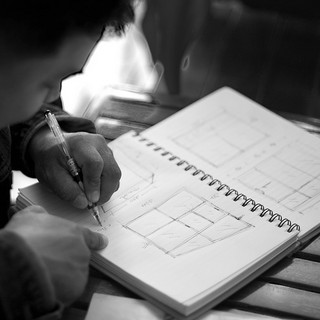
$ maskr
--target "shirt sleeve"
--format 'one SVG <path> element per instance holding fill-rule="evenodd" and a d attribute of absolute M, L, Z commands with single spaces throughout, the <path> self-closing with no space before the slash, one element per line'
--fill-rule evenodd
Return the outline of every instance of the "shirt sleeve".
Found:
<path fill-rule="evenodd" d="M 95 133 L 96 131 L 94 124 L 89 120 L 79 117 L 74 117 L 70 115 L 62 109 L 61 104 L 57 103 L 51 104 L 44 104 L 36 114 L 32 118 L 25 122 L 17 124 L 11 127 L 12 148 L 11 149 L 12 169 L 21 171 L 28 176 L 35 177 L 32 162 L 27 153 L 28 145 L 34 135 L 44 126 L 46 126 L 46 122 L 44 118 L 44 112 L 49 109 L 56 117 L 63 131 L 68 132 L 78 132 L 82 131 L 91 133 Z"/>
<path fill-rule="evenodd" d="M 44 264 L 38 256 L 25 242 L 17 233 L 3 229 L 0 232 L 0 319 L 20 319 L 24 320 L 39 319 L 43 320 L 56 319 L 60 319 L 63 309 L 62 304 L 56 301 L 54 290 L 50 277 Z"/>

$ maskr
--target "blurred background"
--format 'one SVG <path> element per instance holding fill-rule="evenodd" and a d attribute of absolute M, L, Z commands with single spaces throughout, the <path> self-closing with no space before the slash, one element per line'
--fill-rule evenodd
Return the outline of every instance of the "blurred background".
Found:
<path fill-rule="evenodd" d="M 137 0 L 136 5 L 136 21 L 121 38 L 109 35 L 107 31 L 89 59 L 82 75 L 75 76 L 64 81 L 62 89 L 62 98 L 68 111 L 81 115 L 96 95 L 107 88 L 114 88 L 131 92 L 147 92 L 153 94 L 166 94 L 195 100 L 223 86 L 230 86 L 268 108 L 277 111 L 291 112 L 304 115 L 320 117 L 319 95 L 320 81 L 320 26 L 319 22 L 320 12 L 318 1 L 310 0 L 175 0 L 168 1 L 153 0 Z"/>
<path fill-rule="evenodd" d="M 320 0 L 136 0 L 136 21 L 122 37 L 115 37 L 107 30 L 85 65 L 83 73 L 69 78 L 63 81 L 61 96 L 66 110 L 73 114 L 90 118 L 95 122 L 98 132 L 102 134 L 110 141 L 119 135 L 132 129 L 140 131 L 175 112 L 180 108 L 223 86 L 229 86 L 233 88 L 273 111 L 298 115 L 290 119 L 299 120 L 299 115 L 320 118 Z M 36 181 L 23 176 L 20 172 L 16 172 L 12 200 L 16 198 L 18 188 Z M 161 100 L 161 106 L 165 105 L 166 97 L 170 97 L 170 103 L 175 103 L 175 108 L 167 105 L 160 109 L 155 102 Z M 320 120 L 315 119 L 319 127 Z"/>

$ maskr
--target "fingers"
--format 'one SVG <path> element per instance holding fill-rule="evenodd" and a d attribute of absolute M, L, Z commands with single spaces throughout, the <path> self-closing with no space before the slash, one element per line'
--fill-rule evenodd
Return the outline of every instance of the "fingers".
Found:
<path fill-rule="evenodd" d="M 102 234 L 95 232 L 94 232 L 87 228 L 83 228 L 83 233 L 85 241 L 90 250 L 100 250 L 104 248 L 108 245 L 108 238 Z"/>
<path fill-rule="evenodd" d="M 101 177 L 103 172 L 104 166 L 104 160 L 96 149 L 92 148 L 90 153 L 90 157 L 84 158 L 83 157 L 81 167 L 82 165 L 83 182 L 86 195 L 89 201 L 95 203 L 99 201 L 100 197 L 100 193 Z"/>
<path fill-rule="evenodd" d="M 82 133 L 71 133 L 65 134 L 72 156 L 81 170 L 83 179 L 83 186 L 82 191 L 79 186 L 73 179 L 68 170 L 65 160 L 61 156 L 61 152 L 56 148 L 49 148 L 44 150 L 41 154 L 42 156 L 38 158 L 35 168 L 37 177 L 39 181 L 47 185 L 61 198 L 71 203 L 76 207 L 82 209 L 86 208 L 89 201 L 100 205 L 108 201 L 113 193 L 118 189 L 121 172 L 114 158 L 111 150 L 102 136 L 97 134 Z"/>
<path fill-rule="evenodd" d="M 30 206 L 14 214 L 16 219 L 13 218 L 7 225 L 7 229 L 17 229 L 18 225 L 21 234 L 27 235 L 28 238 L 36 236 L 41 237 L 44 239 L 48 239 L 58 237 L 65 246 L 67 246 L 67 242 L 76 237 L 78 242 L 80 238 L 83 238 L 86 246 L 92 250 L 99 250 L 105 248 L 108 244 L 108 238 L 100 233 L 91 231 L 90 229 L 80 226 L 72 222 L 48 214 L 45 209 L 39 206 Z M 36 246 L 40 246 L 44 243 L 39 242 Z"/>
<path fill-rule="evenodd" d="M 50 185 L 52 189 L 60 198 L 72 203 L 73 206 L 77 208 L 82 209 L 86 208 L 88 204 L 88 201 L 86 196 L 77 183 L 76 183 L 67 169 L 62 167 L 58 167 L 52 174 L 50 180 Z"/>
<path fill-rule="evenodd" d="M 50 179 L 51 183 L 51 187 L 55 193 L 59 195 L 60 198 L 72 203 L 72 205 L 78 208 L 83 209 L 87 207 L 89 201 L 95 203 L 100 199 L 101 179 L 104 167 L 104 160 L 96 149 L 89 145 L 75 153 L 74 157 L 81 170 L 83 183 L 82 182 L 80 187 L 74 180 L 67 168 L 57 167 L 55 173 L 50 175 L 53 177 Z"/>
<path fill-rule="evenodd" d="M 121 171 L 114 158 L 111 150 L 107 145 L 104 138 L 99 135 L 93 135 L 94 143 L 87 145 L 82 154 L 78 153 L 77 161 L 82 170 L 84 187 L 85 193 L 89 201 L 101 204 L 107 201 L 118 188 L 121 175 Z"/>
<path fill-rule="evenodd" d="M 110 149 L 105 149 L 102 155 L 103 160 L 104 164 L 103 170 L 100 179 L 100 190 L 101 190 L 99 199 L 98 204 L 102 204 L 108 201 L 114 192 L 118 190 L 119 186 L 119 182 L 121 177 L 121 170 L 116 162 Z"/>

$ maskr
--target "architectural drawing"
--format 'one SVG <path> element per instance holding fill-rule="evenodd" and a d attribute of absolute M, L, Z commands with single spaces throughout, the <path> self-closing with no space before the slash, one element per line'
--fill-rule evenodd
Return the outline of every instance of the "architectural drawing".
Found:
<path fill-rule="evenodd" d="M 189 191 L 185 189 L 181 189 L 161 204 L 149 211 L 143 213 L 129 221 L 124 227 L 133 232 L 146 239 L 150 245 L 154 245 L 165 253 L 173 257 L 177 257 L 192 251 L 199 249 L 235 235 L 253 226 L 225 212 L 211 203 L 193 194 Z"/>
<path fill-rule="evenodd" d="M 301 146 L 296 142 L 284 148 L 276 154 L 266 159 L 257 165 L 252 169 L 242 174 L 238 179 L 241 183 L 250 188 L 265 195 L 284 206 L 290 210 L 306 214 L 310 211 L 320 211 L 320 156 L 317 158 L 310 154 L 307 148 L 303 153 L 296 150 L 301 150 Z"/>
<path fill-rule="evenodd" d="M 224 110 L 223 110 L 214 117 L 202 122 L 196 123 L 194 128 L 188 129 L 188 131 L 182 132 L 171 138 L 174 143 L 196 155 L 213 166 L 217 168 L 225 164 L 247 149 L 257 144 L 267 136 L 263 133 L 255 129 L 250 125 Z"/>
<path fill-rule="evenodd" d="M 128 186 L 124 189 L 121 188 L 122 184 L 120 182 L 120 188 L 115 194 L 111 201 L 106 204 L 106 207 L 102 207 L 102 209 L 105 213 L 114 214 L 130 203 L 138 194 L 140 196 L 151 190 L 154 182 L 155 173 L 156 169 L 151 167 L 147 165 L 141 166 L 139 163 L 139 159 L 140 155 L 136 151 L 127 146 L 123 146 L 122 148 L 118 148 L 113 150 L 113 151 L 121 161 L 121 166 L 122 176 L 125 181 L 122 185 Z"/>

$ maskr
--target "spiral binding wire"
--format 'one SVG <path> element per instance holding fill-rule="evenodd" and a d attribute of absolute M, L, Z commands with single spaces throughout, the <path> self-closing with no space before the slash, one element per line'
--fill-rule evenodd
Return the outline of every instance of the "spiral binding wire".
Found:
<path fill-rule="evenodd" d="M 162 157 L 168 157 L 168 161 L 176 161 L 176 165 L 180 167 L 184 165 L 184 170 L 189 171 L 193 169 L 192 175 L 197 176 L 201 175 L 200 178 L 201 181 L 207 181 L 208 186 L 216 186 L 216 190 L 220 192 L 221 191 L 225 190 L 225 195 L 226 197 L 234 195 L 233 201 L 236 202 L 242 200 L 242 207 L 246 207 L 251 204 L 250 212 L 255 212 L 260 209 L 259 217 L 268 217 L 268 222 L 274 222 L 275 220 L 279 220 L 278 227 L 281 228 L 285 225 L 287 225 L 287 232 L 291 232 L 295 229 L 300 232 L 300 227 L 297 223 L 293 223 L 288 219 L 283 217 L 279 214 L 274 212 L 270 209 L 265 207 L 261 204 L 234 189 L 231 189 L 228 185 L 224 184 L 218 179 L 214 179 L 211 175 L 206 173 L 202 170 L 191 164 L 187 161 L 178 157 L 169 151 L 165 149 L 146 138 L 142 136 L 138 133 L 133 134 L 138 138 L 140 142 L 145 142 L 145 145 L 149 147 L 153 147 L 153 150 L 160 153 Z"/>

